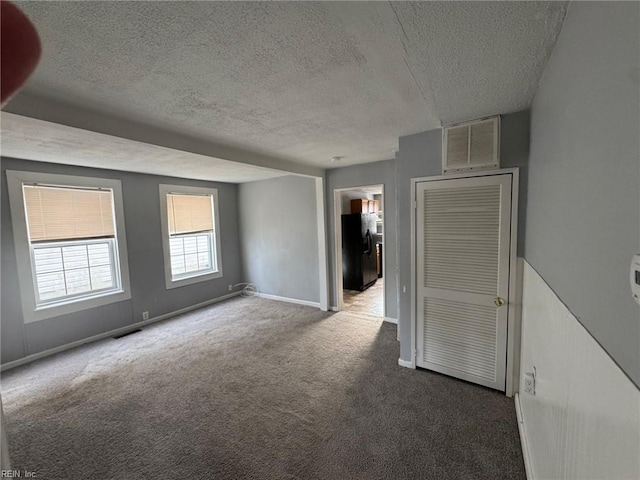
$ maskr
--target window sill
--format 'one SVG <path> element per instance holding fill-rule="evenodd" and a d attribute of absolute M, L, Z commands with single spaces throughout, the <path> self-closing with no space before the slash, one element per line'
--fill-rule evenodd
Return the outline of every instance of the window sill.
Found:
<path fill-rule="evenodd" d="M 191 276 L 175 279 L 166 278 L 166 288 L 171 289 L 189 285 L 219 278 L 223 277 L 222 270 L 219 270 L 215 272 L 209 272 L 197 274 Z"/>
<path fill-rule="evenodd" d="M 94 296 L 69 300 L 59 303 L 38 306 L 24 312 L 24 324 L 32 323 L 68 314 L 82 311 L 114 303 L 125 301 L 131 299 L 130 292 L 122 290 L 117 290 Z"/>
<path fill-rule="evenodd" d="M 94 295 L 81 297 L 72 298 L 62 301 L 54 303 L 38 305 L 35 310 L 36 312 L 41 311 L 45 311 L 54 308 L 63 307 L 65 306 L 82 302 L 88 302 L 110 296 L 124 293 L 125 292 L 121 289 L 117 290 L 112 290 Z"/>

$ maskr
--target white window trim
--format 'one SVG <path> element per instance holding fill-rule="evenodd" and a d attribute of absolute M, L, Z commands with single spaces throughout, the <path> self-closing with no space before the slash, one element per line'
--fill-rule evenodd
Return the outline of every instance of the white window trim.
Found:
<path fill-rule="evenodd" d="M 120 180 L 101 178 L 6 170 L 6 173 L 17 265 L 18 278 L 20 289 L 24 323 L 30 323 L 130 299 L 131 293 L 121 183 Z M 116 231 L 117 257 L 116 266 L 120 269 L 121 290 L 108 292 L 85 298 L 66 299 L 64 303 L 37 306 L 36 301 L 33 269 L 27 228 L 26 213 L 22 188 L 23 183 L 36 183 L 72 187 L 107 188 L 112 190 L 113 195 Z"/>
<path fill-rule="evenodd" d="M 159 193 L 161 221 L 164 263 L 165 279 L 166 288 L 171 289 L 214 279 L 223 277 L 221 250 L 218 199 L 218 190 L 214 188 L 198 187 L 178 185 L 159 184 Z M 210 195 L 213 199 L 214 231 L 214 238 L 215 246 L 213 253 L 216 257 L 217 272 L 195 274 L 193 276 L 172 280 L 170 253 L 169 228 L 167 214 L 167 195 L 171 193 L 191 195 Z"/>

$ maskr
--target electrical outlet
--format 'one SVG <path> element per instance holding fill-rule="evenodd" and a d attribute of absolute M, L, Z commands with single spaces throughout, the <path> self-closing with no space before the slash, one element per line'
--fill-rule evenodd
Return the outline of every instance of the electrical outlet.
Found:
<path fill-rule="evenodd" d="M 148 320 L 149 318 L 149 313 L 148 311 L 144 311 L 143 313 L 142 311 L 142 318 L 143 322 L 144 320 Z"/>
<path fill-rule="evenodd" d="M 231 284 L 228 285 L 228 290 L 231 291 L 233 290 L 233 285 Z"/>
<path fill-rule="evenodd" d="M 525 392 L 531 395 L 535 395 L 535 377 L 534 373 L 530 372 L 528 372 L 524 374 L 524 388 Z"/>

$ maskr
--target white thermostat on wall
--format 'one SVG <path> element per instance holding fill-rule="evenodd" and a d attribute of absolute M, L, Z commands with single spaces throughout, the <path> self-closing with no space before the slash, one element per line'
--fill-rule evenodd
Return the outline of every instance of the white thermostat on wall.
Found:
<path fill-rule="evenodd" d="M 632 294 L 636 303 L 640 304 L 640 254 L 635 254 L 632 259 L 630 271 L 630 282 L 631 286 Z"/>

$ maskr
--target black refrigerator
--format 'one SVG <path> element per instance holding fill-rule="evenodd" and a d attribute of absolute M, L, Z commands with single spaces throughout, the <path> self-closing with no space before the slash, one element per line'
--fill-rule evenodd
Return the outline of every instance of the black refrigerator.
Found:
<path fill-rule="evenodd" d="M 377 218 L 375 214 L 368 214 L 355 213 L 342 215 L 342 236 L 343 288 L 351 290 L 363 290 L 374 284 L 377 278 L 376 247 L 375 239 Z"/>

